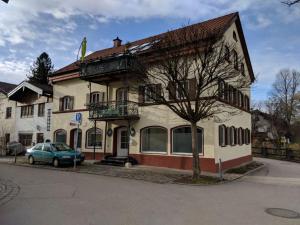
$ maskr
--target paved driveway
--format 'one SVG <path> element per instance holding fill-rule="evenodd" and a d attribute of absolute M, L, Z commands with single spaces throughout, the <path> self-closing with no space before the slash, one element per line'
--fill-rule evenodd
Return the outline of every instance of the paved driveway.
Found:
<path fill-rule="evenodd" d="M 40 169 L 27 167 L 21 167 L 4 164 L 0 164 L 0 178 L 11 181 L 20 187 L 20 192 L 14 199 L 0 206 L 0 225 L 55 225 L 59 224 L 70 225 L 84 224 L 123 225 L 140 225 L 144 224 L 167 225 L 191 225 L 195 224 L 212 225 L 283 225 L 287 224 L 294 225 L 300 224 L 300 219 L 288 219 L 272 216 L 263 212 L 267 208 L 285 208 L 300 212 L 300 164 L 289 163 L 263 159 L 269 168 L 255 174 L 232 183 L 212 186 L 190 186 L 170 184 L 158 184 L 140 181 L 118 178 Z"/>

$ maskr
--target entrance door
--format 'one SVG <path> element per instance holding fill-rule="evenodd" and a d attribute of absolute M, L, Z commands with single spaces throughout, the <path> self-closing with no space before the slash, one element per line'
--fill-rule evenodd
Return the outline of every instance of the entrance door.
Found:
<path fill-rule="evenodd" d="M 118 133 L 117 138 L 118 138 L 117 151 L 117 156 L 120 157 L 127 157 L 128 155 L 128 132 L 127 127 L 122 128 L 118 129 Z"/>
<path fill-rule="evenodd" d="M 117 90 L 117 103 L 116 103 L 119 110 L 120 115 L 125 116 L 123 115 L 127 115 L 127 104 L 128 96 L 128 92 L 127 88 L 121 88 Z"/>
<path fill-rule="evenodd" d="M 71 129 L 70 136 L 70 147 L 73 149 L 77 148 L 75 147 L 81 148 L 82 133 L 81 129 L 78 129 L 78 136 L 77 133 L 77 128 L 76 128 L 72 130 Z M 77 140 L 75 139 L 78 138 Z"/>

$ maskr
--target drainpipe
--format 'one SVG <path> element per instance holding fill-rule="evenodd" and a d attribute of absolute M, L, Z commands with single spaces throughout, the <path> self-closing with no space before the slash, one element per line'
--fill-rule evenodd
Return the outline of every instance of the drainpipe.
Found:
<path fill-rule="evenodd" d="M 103 154 L 104 154 L 103 158 L 105 158 L 106 153 L 107 137 L 107 131 L 108 123 L 109 122 L 105 121 L 105 126 L 104 141 L 104 150 Z M 108 96 L 109 92 L 108 94 L 109 87 L 109 83 L 106 83 L 106 102 L 108 107 L 109 94 Z"/>

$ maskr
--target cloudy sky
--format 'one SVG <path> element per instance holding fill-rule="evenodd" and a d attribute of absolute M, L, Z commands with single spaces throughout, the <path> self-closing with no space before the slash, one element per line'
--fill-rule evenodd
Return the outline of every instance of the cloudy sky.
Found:
<path fill-rule="evenodd" d="M 258 77 L 258 81 L 253 87 L 253 96 L 256 101 L 266 99 L 269 90 L 276 74 L 281 68 L 294 68 L 300 71 L 300 4 L 293 7 L 288 7 L 282 4 L 280 0 L 184 0 L 100 0 L 53 0 L 49 1 L 31 0 L 10 0 L 9 4 L 0 1 L 0 80 L 5 82 L 18 83 L 25 79 L 30 66 L 37 56 L 44 51 L 49 53 L 56 70 L 76 60 L 77 50 L 83 37 L 87 36 L 89 52 L 112 46 L 112 40 L 118 35 L 124 42 L 131 41 L 164 32 L 170 29 L 178 28 L 185 24 L 194 23 L 233 12 L 239 11 L 254 71 Z"/>

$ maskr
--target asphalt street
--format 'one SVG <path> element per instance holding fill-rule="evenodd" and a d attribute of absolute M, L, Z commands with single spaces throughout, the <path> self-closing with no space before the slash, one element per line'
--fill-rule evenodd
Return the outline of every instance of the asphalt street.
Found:
<path fill-rule="evenodd" d="M 192 186 L 172 184 L 160 184 L 128 179 L 44 169 L 16 166 L 0 163 L 0 192 L 4 190 L 5 184 L 9 183 L 11 188 L 18 191 L 6 201 L 2 201 L 0 196 L 0 225 L 90 225 L 94 224 L 113 225 L 192 225 L 283 225 L 300 225 L 300 219 L 290 219 L 273 216 L 264 212 L 268 208 L 281 208 L 300 212 L 300 164 L 264 159 L 258 159 L 266 164 L 266 168 L 252 175 L 230 183 L 210 186 Z"/>

